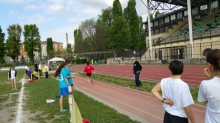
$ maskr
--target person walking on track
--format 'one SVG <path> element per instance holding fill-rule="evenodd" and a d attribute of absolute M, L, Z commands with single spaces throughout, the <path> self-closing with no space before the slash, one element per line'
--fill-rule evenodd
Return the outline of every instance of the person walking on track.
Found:
<path fill-rule="evenodd" d="M 206 110 L 205 123 L 220 123 L 220 49 L 216 49 L 209 51 L 209 52 L 206 57 L 206 59 L 208 67 L 204 69 L 204 75 L 206 76 L 207 80 L 203 80 L 200 85 L 198 95 L 198 102 L 208 102 L 207 105 Z"/>
<path fill-rule="evenodd" d="M 135 75 L 135 79 L 136 85 L 137 87 L 141 87 L 142 85 L 141 81 L 139 79 L 140 73 L 142 69 L 142 67 L 138 61 L 134 59 L 136 58 L 132 57 L 131 60 L 133 64 L 133 72 Z"/>
<path fill-rule="evenodd" d="M 84 71 L 86 74 L 88 78 L 88 82 L 90 86 L 92 86 L 91 81 L 92 83 L 92 77 L 91 79 L 92 72 L 92 70 L 94 74 L 95 73 L 94 69 L 89 63 L 89 61 L 87 61 L 87 65 L 85 66 Z"/>

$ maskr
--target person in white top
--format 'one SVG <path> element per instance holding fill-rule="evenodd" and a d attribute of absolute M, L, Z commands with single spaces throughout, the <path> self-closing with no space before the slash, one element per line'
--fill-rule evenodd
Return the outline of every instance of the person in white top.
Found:
<path fill-rule="evenodd" d="M 25 66 L 26 76 L 29 69 L 28 65 Z"/>
<path fill-rule="evenodd" d="M 12 84 L 12 90 L 17 90 L 16 83 L 17 72 L 14 68 L 13 66 L 12 69 L 9 70 L 8 75 L 8 79 L 10 79 Z"/>
<path fill-rule="evenodd" d="M 220 49 L 216 49 L 209 51 L 209 52 L 206 57 L 206 59 L 208 67 L 204 69 L 204 74 L 207 78 L 207 80 L 203 80 L 200 85 L 198 95 L 198 99 L 196 99 L 200 102 L 208 102 L 207 105 L 206 110 L 205 123 L 220 123 Z"/>
<path fill-rule="evenodd" d="M 48 64 L 45 64 L 45 78 L 48 78 L 48 74 L 49 70 Z"/>
<path fill-rule="evenodd" d="M 165 109 L 164 120 L 164 122 L 162 123 L 188 123 L 188 118 L 193 123 L 195 123 L 195 121 L 194 117 L 192 113 L 191 106 L 194 102 L 188 86 L 185 82 L 181 80 L 181 75 L 183 72 L 183 70 L 184 66 L 182 62 L 177 60 L 173 60 L 169 65 L 169 69 L 171 70 L 172 74 L 172 76 L 167 78 L 162 79 L 161 82 L 156 85 L 151 91 L 155 97 L 161 101 L 162 101 L 164 109 Z M 159 91 L 162 91 L 162 96 L 160 95 Z"/>
<path fill-rule="evenodd" d="M 42 68 L 41 61 L 38 66 L 39 73 L 42 78 Z"/>

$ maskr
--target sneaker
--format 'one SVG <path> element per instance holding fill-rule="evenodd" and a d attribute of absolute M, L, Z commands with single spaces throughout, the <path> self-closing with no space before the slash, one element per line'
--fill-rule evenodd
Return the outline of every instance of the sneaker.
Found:
<path fill-rule="evenodd" d="M 14 89 L 17 90 L 17 89 L 18 88 Z"/>
<path fill-rule="evenodd" d="M 14 89 L 15 88 L 11 89 L 14 90 Z"/>
<path fill-rule="evenodd" d="M 64 109 L 59 111 L 61 112 L 61 113 L 66 111 L 68 110 Z"/>

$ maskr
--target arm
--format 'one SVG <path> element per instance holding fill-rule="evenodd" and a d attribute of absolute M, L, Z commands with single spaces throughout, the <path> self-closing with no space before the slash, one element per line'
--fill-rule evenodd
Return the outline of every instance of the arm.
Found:
<path fill-rule="evenodd" d="M 196 123 L 191 109 L 191 106 L 190 105 L 186 107 L 184 107 L 184 110 L 187 116 L 190 120 L 192 123 Z"/>
<path fill-rule="evenodd" d="M 69 82 L 68 82 L 67 78 L 64 78 L 65 81 L 68 86 L 70 86 Z"/>
<path fill-rule="evenodd" d="M 160 95 L 159 91 L 161 90 L 161 86 L 159 82 L 155 87 L 154 85 L 154 87 L 151 91 L 151 92 L 158 100 L 162 101 L 163 99 L 164 98 Z M 171 107 L 173 104 L 173 102 L 171 100 L 168 99 L 164 100 L 165 105 L 166 104 L 169 104 Z"/>

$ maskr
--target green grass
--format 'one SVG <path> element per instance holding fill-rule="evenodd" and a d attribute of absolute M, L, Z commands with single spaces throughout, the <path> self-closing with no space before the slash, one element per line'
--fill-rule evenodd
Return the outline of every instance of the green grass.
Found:
<path fill-rule="evenodd" d="M 140 90 L 140 91 L 151 92 L 151 90 L 157 83 L 152 82 L 142 81 L 142 87 L 140 88 L 135 86 L 135 84 L 134 80 L 130 79 L 123 78 L 110 76 L 97 74 L 93 74 L 92 79 L 108 83 L 117 85 L 125 87 L 129 87 L 133 89 Z M 206 106 L 207 103 L 201 103 L 197 101 L 198 93 L 199 88 L 197 87 L 191 87 L 190 89 L 193 99 L 196 105 L 197 104 L 198 104 Z M 87 76 L 83 73 L 78 72 L 77 74 L 82 77 L 86 77 Z"/>
<path fill-rule="evenodd" d="M 36 116 L 30 119 L 42 123 L 50 122 L 57 123 L 68 123 L 69 121 L 70 115 L 68 112 L 60 113 L 59 110 L 59 99 L 55 97 L 58 93 L 59 92 L 58 81 L 54 79 L 50 78 L 48 79 L 42 79 L 32 83 L 26 83 L 25 86 L 25 94 L 28 94 L 27 99 L 25 99 L 25 104 L 24 109 L 27 110 L 31 111 L 31 113 L 36 113 Z M 78 91 L 77 90 L 74 94 L 75 100 L 81 112 L 82 116 L 90 120 L 91 123 L 138 123 L 137 121 L 133 121 L 128 117 L 125 115 L 119 113 L 113 109 L 97 101 Z M 48 104 L 45 102 L 47 98 L 55 99 L 55 102 L 51 104 Z M 67 99 L 67 98 L 68 97 L 64 98 L 64 108 L 68 108 Z"/>
<path fill-rule="evenodd" d="M 0 83 L 7 82 L 9 82 L 8 77 L 8 71 L 0 71 L 0 76 L 1 80 L 0 78 Z M 19 80 L 23 78 L 25 71 L 26 70 L 17 70 L 17 76 Z"/>

